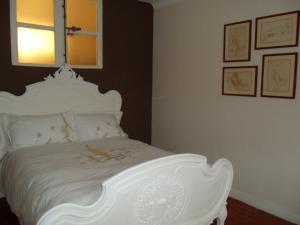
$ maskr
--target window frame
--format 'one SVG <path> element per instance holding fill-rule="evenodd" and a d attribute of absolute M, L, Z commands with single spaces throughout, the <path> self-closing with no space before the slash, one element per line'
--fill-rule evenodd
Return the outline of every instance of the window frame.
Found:
<path fill-rule="evenodd" d="M 64 0 L 54 0 L 54 28 L 48 26 L 38 25 L 23 23 L 18 23 L 16 20 L 16 0 L 10 0 L 10 17 L 11 51 L 11 55 L 12 65 L 17 66 L 42 67 L 59 67 L 64 64 L 65 64 L 73 68 L 84 69 L 103 69 L 103 0 L 98 0 L 97 15 L 97 30 L 98 28 L 97 37 L 97 65 L 75 65 L 69 64 L 64 60 L 67 59 L 67 43 L 65 39 L 65 24 L 64 20 L 65 10 Z M 18 35 L 17 31 L 18 27 L 21 27 L 37 29 L 54 31 L 55 53 L 55 64 L 44 64 L 22 63 L 18 62 Z"/>

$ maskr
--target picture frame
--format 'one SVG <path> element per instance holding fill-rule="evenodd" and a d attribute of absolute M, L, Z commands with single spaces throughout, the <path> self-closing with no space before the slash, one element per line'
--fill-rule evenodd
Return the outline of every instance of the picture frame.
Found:
<path fill-rule="evenodd" d="M 298 57 L 298 53 L 293 53 L 269 54 L 263 55 L 263 61 L 261 89 L 261 97 L 285 98 L 295 99 L 296 85 L 297 67 Z"/>
<path fill-rule="evenodd" d="M 224 25 L 224 34 L 223 55 L 223 62 L 227 62 L 250 61 L 251 55 L 251 38 L 252 22 L 251 20 L 248 20 L 239 22 L 227 24 Z"/>
<path fill-rule="evenodd" d="M 258 66 L 240 66 L 238 67 L 223 67 L 222 89 L 222 95 L 228 95 L 247 96 L 254 97 L 256 96 L 257 88 L 257 76 Z"/>
<path fill-rule="evenodd" d="M 294 12 L 289 12 L 256 18 L 255 49 L 263 49 L 274 48 L 291 47 L 298 46 L 299 36 L 299 19 L 300 11 L 292 11 Z"/>

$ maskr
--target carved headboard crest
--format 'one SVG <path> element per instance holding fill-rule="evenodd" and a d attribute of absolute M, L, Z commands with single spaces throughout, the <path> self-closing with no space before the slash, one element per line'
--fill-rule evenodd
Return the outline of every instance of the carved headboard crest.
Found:
<path fill-rule="evenodd" d="M 46 81 L 53 80 L 53 79 L 60 80 L 71 79 L 83 81 L 83 79 L 80 75 L 76 74 L 76 72 L 71 68 L 68 65 L 64 64 L 52 75 L 51 74 L 44 78 Z"/>

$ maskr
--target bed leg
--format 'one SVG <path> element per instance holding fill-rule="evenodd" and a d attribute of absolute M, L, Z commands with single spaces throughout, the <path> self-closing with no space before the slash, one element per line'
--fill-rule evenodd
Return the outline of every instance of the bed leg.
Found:
<path fill-rule="evenodd" d="M 224 225 L 225 223 L 225 221 L 227 217 L 227 212 L 226 205 L 220 214 L 217 219 L 217 225 Z"/>

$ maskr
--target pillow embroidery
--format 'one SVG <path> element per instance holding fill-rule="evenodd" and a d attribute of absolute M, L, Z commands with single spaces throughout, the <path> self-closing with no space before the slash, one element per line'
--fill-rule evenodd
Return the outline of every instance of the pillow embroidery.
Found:
<path fill-rule="evenodd" d="M 31 116 L 11 116 L 11 119 L 9 129 L 9 134 L 12 146 L 15 149 L 32 146 L 49 144 L 53 143 L 62 142 L 70 142 L 75 139 L 74 133 L 71 128 L 60 114 L 53 114 L 55 115 Z"/>
<path fill-rule="evenodd" d="M 97 139 L 113 137 L 127 137 L 127 136 L 122 129 L 114 115 L 108 114 L 83 114 L 65 113 L 64 115 L 71 125 L 72 124 L 73 129 L 76 130 L 77 136 L 80 141 L 83 141 Z"/>

